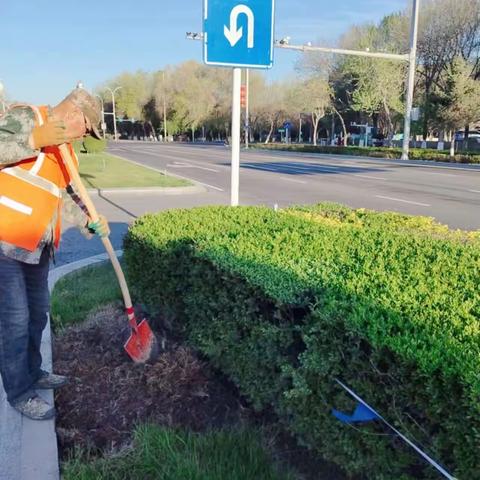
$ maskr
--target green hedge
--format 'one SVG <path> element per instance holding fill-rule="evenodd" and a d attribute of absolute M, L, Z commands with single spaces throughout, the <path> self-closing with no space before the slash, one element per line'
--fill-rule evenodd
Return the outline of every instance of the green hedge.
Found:
<path fill-rule="evenodd" d="M 432 478 L 437 474 L 399 441 L 387 435 L 381 424 L 373 423 L 354 429 L 335 420 L 330 413 L 333 407 L 348 411 L 354 408 L 353 401 L 335 384 L 335 377 L 343 380 L 401 430 L 424 447 L 462 479 L 480 478 L 480 380 L 478 369 L 480 354 L 480 301 L 478 291 L 480 280 L 480 243 L 477 236 L 451 232 L 429 220 L 420 220 L 394 214 L 377 214 L 328 204 L 277 212 L 262 208 L 231 208 L 219 207 L 172 211 L 139 218 L 125 239 L 125 258 L 132 283 L 144 302 L 162 311 L 172 328 L 184 334 L 188 340 L 233 380 L 258 409 L 273 407 L 280 419 L 308 445 L 354 474 L 359 472 L 371 479 Z"/>
<path fill-rule="evenodd" d="M 289 151 L 305 153 L 312 153 L 333 154 L 353 156 L 364 156 L 376 158 L 400 159 L 402 154 L 402 149 L 398 148 L 378 147 L 358 147 L 350 146 L 346 147 L 338 146 L 328 146 L 298 145 L 294 144 L 290 145 L 268 144 L 255 144 L 254 147 L 260 149 L 272 150 Z M 410 160 L 420 160 L 441 162 L 462 163 L 472 163 L 476 164 L 480 163 L 480 154 L 471 152 L 457 154 L 451 159 L 449 151 L 441 151 L 430 149 L 410 149 Z"/>

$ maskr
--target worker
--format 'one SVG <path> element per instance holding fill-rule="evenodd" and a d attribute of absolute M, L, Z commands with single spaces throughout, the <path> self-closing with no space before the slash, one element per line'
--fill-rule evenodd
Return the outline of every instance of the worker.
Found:
<path fill-rule="evenodd" d="M 65 143 L 76 160 L 73 149 L 69 143 L 88 134 L 100 138 L 97 128 L 100 115 L 96 100 L 85 89 L 77 88 L 55 107 L 20 105 L 12 106 L 0 119 L 0 372 L 8 402 L 20 413 L 33 420 L 44 420 L 54 417 L 56 409 L 38 395 L 37 390 L 59 388 L 68 382 L 67 378 L 42 370 L 41 341 L 43 332 L 48 322 L 49 308 L 48 274 L 50 261 L 60 241 L 62 216 L 80 227 L 85 236 L 90 237 L 95 233 L 102 237 L 110 233 L 105 217 L 93 224 L 72 185 L 58 146 Z"/>

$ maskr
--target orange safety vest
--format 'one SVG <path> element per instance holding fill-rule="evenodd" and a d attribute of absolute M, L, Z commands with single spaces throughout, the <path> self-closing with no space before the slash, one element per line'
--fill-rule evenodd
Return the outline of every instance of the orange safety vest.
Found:
<path fill-rule="evenodd" d="M 58 146 L 43 148 L 38 156 L 20 161 L 12 166 L 0 170 L 0 240 L 32 252 L 37 248 L 56 212 L 58 216 L 54 234 L 54 242 L 57 249 L 60 241 L 61 229 L 62 191 L 70 184 L 70 177 L 64 164 Z M 36 116 L 36 125 L 41 126 L 45 122 L 48 112 L 48 107 L 38 107 L 31 106 Z M 72 156 L 78 164 L 73 148 L 69 145 Z"/>

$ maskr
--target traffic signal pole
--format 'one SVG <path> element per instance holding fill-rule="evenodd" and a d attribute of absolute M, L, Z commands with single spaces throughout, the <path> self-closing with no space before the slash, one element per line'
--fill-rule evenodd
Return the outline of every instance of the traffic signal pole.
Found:
<path fill-rule="evenodd" d="M 404 130 L 403 143 L 402 160 L 408 160 L 410 151 L 410 137 L 411 129 L 412 111 L 414 94 L 416 66 L 418 33 L 419 15 L 419 6 L 420 0 L 413 0 L 413 6 L 411 30 L 410 41 L 409 68 L 408 74 L 407 87 L 406 109 Z"/>

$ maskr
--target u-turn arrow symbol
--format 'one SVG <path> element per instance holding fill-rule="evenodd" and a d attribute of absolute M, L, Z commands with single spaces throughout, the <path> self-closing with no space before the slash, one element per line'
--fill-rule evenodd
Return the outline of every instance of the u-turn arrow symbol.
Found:
<path fill-rule="evenodd" d="M 254 48 L 254 14 L 248 6 L 244 5 L 238 5 L 231 10 L 230 19 L 230 26 L 224 26 L 224 35 L 230 43 L 233 48 L 243 36 L 243 27 L 238 28 L 238 19 L 241 14 L 246 14 L 248 21 L 248 29 L 247 46 L 249 49 Z"/>

